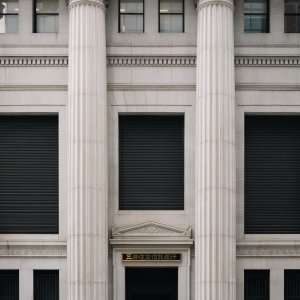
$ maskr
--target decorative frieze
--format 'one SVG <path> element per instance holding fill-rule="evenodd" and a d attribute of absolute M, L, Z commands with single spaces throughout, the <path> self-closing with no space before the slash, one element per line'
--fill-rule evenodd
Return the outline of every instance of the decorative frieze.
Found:
<path fill-rule="evenodd" d="M 280 56 L 282 57 L 276 56 L 236 56 L 235 59 L 235 65 L 236 67 L 251 66 L 256 67 L 254 66 L 263 67 L 261 66 L 273 67 L 271 66 L 277 67 L 281 66 L 298 67 L 300 66 L 300 56 Z"/>
<path fill-rule="evenodd" d="M 58 247 L 58 246 L 53 247 L 49 246 L 27 246 L 29 247 L 23 246 L 1 246 L 0 249 L 0 257 L 67 257 L 67 248 L 66 246 L 62 246 Z"/>
<path fill-rule="evenodd" d="M 196 56 L 107 56 L 107 66 L 110 67 L 154 67 L 196 67 Z M 39 66 L 68 67 L 68 56 L 2 56 L 0 59 L 0 66 L 10 67 L 19 66 L 17 67 L 28 66 L 37 67 Z M 282 67 L 280 66 L 296 67 L 300 67 L 300 56 L 235 56 L 235 67 L 241 67 L 248 66 L 255 67 Z"/>
<path fill-rule="evenodd" d="M 107 63 L 108 67 L 113 66 L 133 66 L 137 67 L 142 66 L 140 67 L 151 66 L 161 66 L 159 67 L 168 66 L 166 67 L 173 66 L 181 66 L 185 67 L 187 66 L 194 67 L 196 64 L 196 56 L 140 56 L 142 57 L 134 56 L 109 56 L 107 59 Z"/>
<path fill-rule="evenodd" d="M 43 66 L 47 66 L 51 67 L 52 66 L 56 67 L 60 66 L 65 67 L 63 66 L 68 66 L 68 57 L 66 56 L 24 56 L 26 57 L 20 56 L 4 56 L 0 57 L 0 67 L 3 66 L 8 66 L 12 67 L 16 66 L 20 67 L 23 66 L 27 67 L 34 66 L 32 67 Z"/>
<path fill-rule="evenodd" d="M 292 246 L 237 246 L 237 257 L 300 257 L 300 246 L 294 246 L 290 245 Z"/>

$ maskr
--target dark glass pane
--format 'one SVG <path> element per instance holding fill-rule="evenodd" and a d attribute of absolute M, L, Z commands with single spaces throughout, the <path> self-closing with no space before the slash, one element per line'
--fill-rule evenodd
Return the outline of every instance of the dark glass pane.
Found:
<path fill-rule="evenodd" d="M 183 32 L 183 15 L 161 15 L 160 18 L 160 32 Z"/>
<path fill-rule="evenodd" d="M 258 15 L 251 15 L 249 16 L 245 16 L 244 19 L 244 30 L 245 32 L 260 33 L 264 33 L 268 31 L 267 20 L 267 16 L 263 15 L 262 16 Z"/>
<path fill-rule="evenodd" d="M 285 0 L 285 13 L 300 13 L 300 1 L 298 0 Z"/>
<path fill-rule="evenodd" d="M 0 16 L 0 33 L 17 33 L 18 31 L 18 15 L 4 15 Z"/>
<path fill-rule="evenodd" d="M 53 33 L 58 32 L 59 20 L 59 16 L 57 15 L 37 15 L 36 18 L 36 32 L 39 33 Z"/>
<path fill-rule="evenodd" d="M 59 300 L 59 271 L 57 270 L 35 270 L 34 273 L 34 300 Z"/>
<path fill-rule="evenodd" d="M 160 0 L 160 13 L 183 13 L 183 0 Z"/>
<path fill-rule="evenodd" d="M 36 0 L 36 13 L 58 13 L 59 11 L 59 1 L 57 0 Z"/>
<path fill-rule="evenodd" d="M 263 14 L 267 13 L 268 9 L 268 5 L 267 0 L 245 0 L 244 3 L 244 13 L 249 14 Z"/>
<path fill-rule="evenodd" d="M 143 32 L 143 15 L 121 15 L 120 18 L 120 32 L 139 33 Z"/>
<path fill-rule="evenodd" d="M 125 280 L 126 300 L 178 300 L 178 267 L 147 267 L 149 268 L 141 267 L 125 267 Z"/>
<path fill-rule="evenodd" d="M 19 300 L 19 271 L 17 270 L 0 270 L 0 299 L 3 300 Z"/>
<path fill-rule="evenodd" d="M 285 17 L 285 32 L 288 33 L 300 33 L 300 15 L 291 16 L 287 15 Z"/>
<path fill-rule="evenodd" d="M 285 270 L 284 273 L 284 291 L 285 297 L 284 295 L 284 300 L 299 300 L 300 298 L 300 270 Z"/>
<path fill-rule="evenodd" d="M 247 300 L 269 300 L 270 298 L 270 271 L 268 270 L 245 270 L 244 273 L 244 299 Z"/>
<path fill-rule="evenodd" d="M 143 0 L 121 0 L 120 3 L 120 13 L 143 13 L 144 8 L 143 7 Z"/>
<path fill-rule="evenodd" d="M 0 14 L 13 13 L 15 13 L 14 14 L 19 12 L 18 1 L 19 0 L 7 0 L 5 1 L 0 1 Z"/>

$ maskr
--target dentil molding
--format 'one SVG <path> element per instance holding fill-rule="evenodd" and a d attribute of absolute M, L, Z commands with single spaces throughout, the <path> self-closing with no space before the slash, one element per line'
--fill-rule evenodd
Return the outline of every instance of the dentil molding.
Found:
<path fill-rule="evenodd" d="M 110 67 L 196 67 L 196 56 L 107 56 L 107 66 Z M 68 67 L 68 56 L 0 56 L 0 66 L 9 67 L 31 67 L 29 66 L 38 67 L 52 66 L 55 67 Z M 238 67 L 300 67 L 300 56 L 235 56 L 235 66 Z"/>

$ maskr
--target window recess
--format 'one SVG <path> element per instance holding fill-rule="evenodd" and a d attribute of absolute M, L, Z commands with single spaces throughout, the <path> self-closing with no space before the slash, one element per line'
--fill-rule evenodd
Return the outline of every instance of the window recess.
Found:
<path fill-rule="evenodd" d="M 119 0 L 119 32 L 122 33 L 143 33 L 144 31 L 144 0 Z"/>
<path fill-rule="evenodd" d="M 18 0 L 8 0 L 4 1 L 0 1 L 0 33 L 17 33 L 18 31 L 19 9 L 19 5 Z"/>
<path fill-rule="evenodd" d="M 267 0 L 244 0 L 244 32 L 247 33 L 268 33 L 269 31 L 269 1 Z"/>
<path fill-rule="evenodd" d="M 55 33 L 59 32 L 59 0 L 34 0 L 34 6 L 33 4 L 34 13 L 33 11 L 34 17 L 34 28 L 33 32 L 36 33 Z"/>
<path fill-rule="evenodd" d="M 172 32 L 177 33 L 184 32 L 184 0 L 159 0 L 159 32 L 163 33 L 164 32 Z"/>
<path fill-rule="evenodd" d="M 298 0 L 285 0 L 285 33 L 300 33 L 300 1 Z"/>

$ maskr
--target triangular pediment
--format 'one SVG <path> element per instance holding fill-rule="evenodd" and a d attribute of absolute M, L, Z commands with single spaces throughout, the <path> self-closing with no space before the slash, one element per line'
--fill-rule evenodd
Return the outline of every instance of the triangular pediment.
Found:
<path fill-rule="evenodd" d="M 133 225 L 122 227 L 113 227 L 112 232 L 112 237 L 140 237 L 138 236 L 144 237 L 148 236 L 149 237 L 156 237 L 160 236 L 171 237 L 186 237 L 191 238 L 191 227 L 183 228 L 176 227 L 156 222 L 150 221 L 144 223 Z"/>

